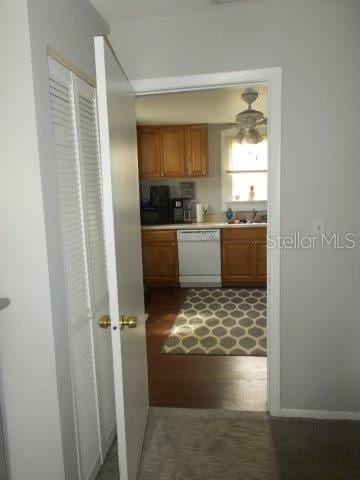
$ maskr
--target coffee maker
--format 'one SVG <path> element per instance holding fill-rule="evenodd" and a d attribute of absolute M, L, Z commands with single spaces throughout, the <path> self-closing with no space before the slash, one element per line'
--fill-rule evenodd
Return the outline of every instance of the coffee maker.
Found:
<path fill-rule="evenodd" d="M 175 198 L 171 199 L 171 207 L 172 219 L 173 223 L 184 223 L 184 203 L 182 198 Z"/>
<path fill-rule="evenodd" d="M 189 206 L 189 200 L 182 198 L 172 198 L 171 201 L 171 207 L 172 223 L 191 223 L 191 212 Z"/>

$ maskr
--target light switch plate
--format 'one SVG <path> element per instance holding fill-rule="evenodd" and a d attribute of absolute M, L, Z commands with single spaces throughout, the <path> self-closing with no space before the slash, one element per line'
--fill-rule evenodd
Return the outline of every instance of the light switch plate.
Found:
<path fill-rule="evenodd" d="M 316 236 L 325 235 L 326 233 L 326 224 L 325 219 L 313 219 L 313 234 Z"/>

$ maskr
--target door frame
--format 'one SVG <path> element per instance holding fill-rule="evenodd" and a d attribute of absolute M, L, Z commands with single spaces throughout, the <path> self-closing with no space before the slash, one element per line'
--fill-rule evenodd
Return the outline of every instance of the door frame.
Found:
<path fill-rule="evenodd" d="M 280 235 L 280 204 L 281 150 L 281 110 L 282 88 L 282 67 L 260 69 L 169 77 L 134 80 L 130 82 L 136 96 L 151 95 L 218 88 L 250 83 L 265 83 L 268 87 L 268 125 L 269 131 L 268 156 L 269 160 L 268 167 L 268 192 L 267 209 L 268 217 L 267 234 L 271 233 L 273 238 Z M 280 248 L 267 248 L 267 286 L 268 336 L 267 377 L 267 397 L 269 415 L 280 416 Z"/>

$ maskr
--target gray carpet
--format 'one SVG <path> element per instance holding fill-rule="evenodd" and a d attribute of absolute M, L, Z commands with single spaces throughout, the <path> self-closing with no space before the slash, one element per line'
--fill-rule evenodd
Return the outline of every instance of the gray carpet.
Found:
<path fill-rule="evenodd" d="M 117 440 L 115 439 L 109 450 L 104 463 L 97 477 L 97 480 L 119 480 L 118 456 L 117 455 Z"/>
<path fill-rule="evenodd" d="M 360 422 L 334 421 L 324 421 L 301 419 L 275 419 L 261 413 L 206 410 L 151 408 L 138 480 L 339 480 L 353 480 L 360 479 Z M 106 464 L 110 462 L 117 467 L 116 456 L 111 452 L 99 478 L 102 480 L 117 479 L 117 471 Z"/>

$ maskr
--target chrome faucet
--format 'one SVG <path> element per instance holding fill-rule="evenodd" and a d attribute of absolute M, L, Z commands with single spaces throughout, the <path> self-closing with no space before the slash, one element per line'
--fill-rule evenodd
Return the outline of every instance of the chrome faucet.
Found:
<path fill-rule="evenodd" d="M 252 221 L 254 224 L 256 216 L 259 212 L 259 210 L 258 210 L 254 208 L 253 207 L 252 214 Z"/>

